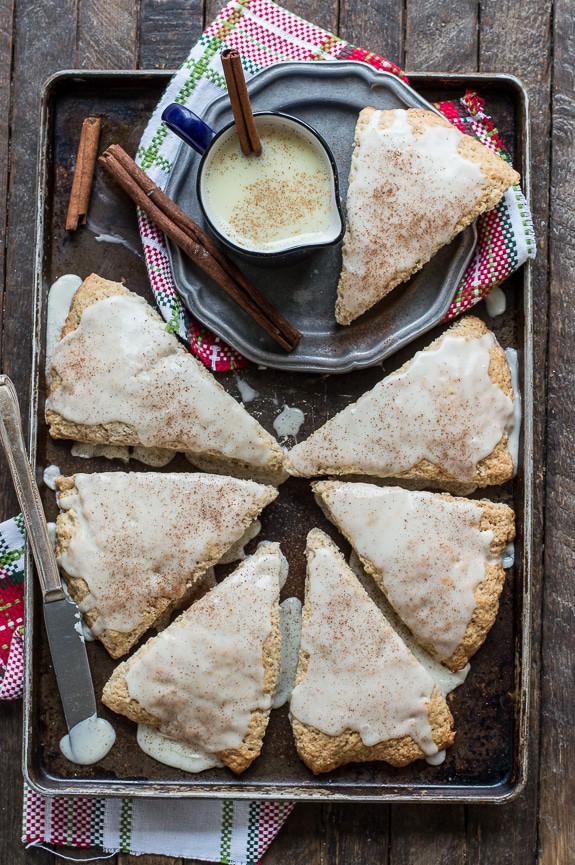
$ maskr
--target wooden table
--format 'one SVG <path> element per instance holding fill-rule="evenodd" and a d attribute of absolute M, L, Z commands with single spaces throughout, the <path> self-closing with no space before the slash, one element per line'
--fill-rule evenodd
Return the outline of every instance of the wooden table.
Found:
<path fill-rule="evenodd" d="M 566 0 L 342 0 L 288 0 L 288 8 L 351 41 L 388 57 L 410 71 L 506 71 L 519 76 L 529 91 L 532 118 L 533 208 L 539 249 L 534 271 L 536 342 L 535 362 L 538 447 L 547 457 L 536 468 L 536 561 L 544 565 L 544 584 L 537 586 L 535 601 L 531 773 L 526 791 L 507 806 L 299 805 L 265 858 L 266 864 L 361 865 L 370 863 L 512 865 L 567 865 L 575 860 L 574 779 L 575 734 L 573 693 L 575 529 L 575 415 L 574 325 L 571 304 L 575 302 L 574 115 L 575 9 Z M 24 409 L 27 405 L 31 340 L 32 254 L 39 91 L 47 76 L 61 68 L 173 68 L 179 64 L 202 29 L 223 5 L 215 0 L 25 0 L 0 0 L 0 284 L 3 293 L 2 370 L 14 379 Z M 20 704 L 1 704 L 0 709 L 1 748 L 0 863 L 49 863 L 62 860 L 43 850 L 24 850 L 21 844 Z M 0 519 L 6 519 L 18 509 L 5 468 L 0 479 Z M 117 862 L 159 863 L 163 857 L 117 857 Z"/>

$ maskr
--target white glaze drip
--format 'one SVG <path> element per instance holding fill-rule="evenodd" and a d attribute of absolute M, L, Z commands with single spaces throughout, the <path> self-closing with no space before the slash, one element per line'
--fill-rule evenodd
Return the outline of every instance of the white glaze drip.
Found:
<path fill-rule="evenodd" d="M 55 522 L 47 522 L 48 533 L 54 549 L 55 549 L 56 541 L 56 526 Z"/>
<path fill-rule="evenodd" d="M 199 746 L 212 754 L 240 746 L 246 735 L 252 713 L 257 708 L 264 710 L 271 708 L 272 695 L 264 690 L 263 648 L 272 628 L 272 608 L 278 604 L 280 560 L 278 544 L 260 549 L 227 578 L 185 612 L 138 653 L 126 675 L 126 682 L 130 696 L 161 721 L 160 732 L 176 740 Z"/>
<path fill-rule="evenodd" d="M 106 298 L 86 309 L 77 328 L 55 346 L 52 358 L 52 367 L 62 384 L 48 396 L 47 406 L 74 423 L 88 425 L 123 423 L 137 434 L 138 442 L 148 447 L 165 447 L 170 450 L 214 454 L 263 468 L 282 458 L 278 444 L 216 381 L 210 373 L 184 349 L 143 299 L 131 293 Z"/>
<path fill-rule="evenodd" d="M 522 400 L 519 385 L 519 374 L 517 350 L 509 347 L 505 352 L 508 364 L 510 368 L 512 386 L 515 398 L 514 403 L 514 415 L 513 426 L 509 436 L 507 445 L 512 457 L 515 474 L 517 473 L 519 454 L 519 444 L 522 416 Z"/>
<path fill-rule="evenodd" d="M 305 415 L 301 409 L 284 405 L 282 410 L 276 417 L 273 422 L 273 427 L 277 435 L 281 438 L 285 438 L 291 436 L 296 437 L 305 419 Z"/>
<path fill-rule="evenodd" d="M 236 383 L 241 399 L 244 404 L 252 401 L 257 398 L 260 394 L 247 382 L 243 380 L 236 376 Z"/>
<path fill-rule="evenodd" d="M 82 283 L 81 277 L 70 274 L 61 277 L 51 286 L 48 296 L 46 334 L 46 373 L 49 380 L 51 358 L 54 347 L 61 337 L 62 330 L 69 312 L 73 296 Z"/>
<path fill-rule="evenodd" d="M 72 456 L 83 459 L 90 459 L 102 457 L 112 460 L 117 459 L 127 464 L 129 461 L 129 446 L 95 444 L 79 442 L 74 442 L 71 449 Z"/>
<path fill-rule="evenodd" d="M 98 762 L 106 756 L 111 749 L 116 739 L 116 734 L 110 723 L 106 720 L 93 715 L 76 725 L 60 741 L 60 749 L 63 755 L 71 762 L 81 765 L 91 765 Z"/>
<path fill-rule="evenodd" d="M 106 628 L 128 633 L 139 624 L 143 611 L 151 598 L 180 598 L 243 533 L 246 525 L 268 500 L 270 488 L 248 481 L 204 474 L 136 473 L 111 472 L 96 474 L 76 474 L 76 488 L 58 495 L 61 510 L 75 512 L 74 526 L 69 546 L 58 558 L 59 565 L 71 576 L 84 578 L 91 593 L 78 605 L 83 613 L 96 609 L 100 612 L 91 627 L 96 637 Z"/>
<path fill-rule="evenodd" d="M 496 286 L 485 298 L 485 304 L 488 315 L 493 318 L 503 314 L 505 312 L 507 303 L 505 295 L 501 288 Z"/>
<path fill-rule="evenodd" d="M 291 700 L 291 714 L 303 723 L 310 725 L 330 736 L 339 736 L 347 730 L 357 731 L 366 746 L 410 735 L 427 756 L 438 753 L 428 718 L 428 708 L 435 683 L 405 646 L 361 587 L 335 547 L 323 533 L 315 529 L 308 537 L 308 575 L 300 649 L 310 657 L 305 677 L 294 688 Z"/>
<path fill-rule="evenodd" d="M 360 557 L 375 569 L 375 578 L 396 611 L 419 641 L 432 648 L 439 660 L 447 660 L 460 644 L 476 606 L 474 591 L 484 578 L 486 563 L 496 561 L 490 550 L 494 536 L 492 531 L 482 531 L 479 527 L 483 512 L 479 504 L 456 498 L 443 498 L 437 494 L 407 491 L 399 487 L 386 488 L 364 483 L 351 484 L 329 482 L 317 484 L 316 490 L 326 504 L 329 516 L 348 539 Z"/>
<path fill-rule="evenodd" d="M 515 550 L 513 542 L 510 542 L 504 549 L 501 557 L 501 561 L 503 568 L 508 569 L 513 567 L 515 559 Z"/>
<path fill-rule="evenodd" d="M 163 467 L 169 464 L 175 455 L 173 451 L 157 447 L 145 447 L 137 445 L 131 449 L 130 457 L 146 465 L 157 468 Z"/>
<path fill-rule="evenodd" d="M 495 343 L 494 334 L 488 333 L 479 338 L 468 339 L 446 334 L 437 348 L 418 352 L 405 370 L 390 375 L 329 421 L 309 438 L 291 449 L 289 458 L 297 473 L 308 475 L 329 473 L 346 474 L 357 472 L 379 477 L 389 477 L 411 468 L 424 460 L 441 467 L 455 477 L 464 480 L 473 478 L 477 464 L 492 452 L 505 433 L 512 429 L 514 414 L 513 401 L 489 377 L 490 352 Z"/>
<path fill-rule="evenodd" d="M 426 758 L 427 763 L 432 766 L 438 766 L 442 764 L 445 760 L 446 756 L 446 750 L 441 750 L 436 754 Z"/>
<path fill-rule="evenodd" d="M 283 706 L 290 699 L 295 681 L 301 636 L 302 616 L 302 605 L 300 600 L 293 596 L 284 600 L 280 605 L 281 658 L 281 669 L 278 684 L 272 705 L 273 710 Z"/>
<path fill-rule="evenodd" d="M 46 467 L 43 473 L 43 481 L 46 487 L 54 491 L 56 490 L 55 482 L 56 478 L 61 477 L 61 471 L 59 467 L 55 465 L 51 465 Z"/>
<path fill-rule="evenodd" d="M 199 747 L 176 741 L 165 736 L 154 728 L 146 725 L 138 725 L 137 734 L 137 742 L 142 751 L 157 761 L 172 767 L 195 774 L 211 768 L 221 767 L 225 765 L 213 755 L 208 753 Z"/>

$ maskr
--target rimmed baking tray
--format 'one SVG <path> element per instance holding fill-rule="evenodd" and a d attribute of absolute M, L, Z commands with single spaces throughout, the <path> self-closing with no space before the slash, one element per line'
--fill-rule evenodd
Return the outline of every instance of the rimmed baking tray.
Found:
<path fill-rule="evenodd" d="M 29 784 L 39 792 L 99 796 L 153 796 L 388 801 L 496 802 L 508 801 L 525 786 L 527 767 L 531 610 L 532 561 L 531 557 L 533 444 L 531 273 L 528 265 L 506 282 L 507 313 L 493 320 L 487 318 L 483 303 L 473 311 L 485 319 L 504 347 L 515 346 L 519 353 L 519 371 L 524 410 L 518 478 L 504 487 L 484 491 L 490 498 L 512 504 L 517 512 L 516 564 L 508 573 L 497 622 L 474 660 L 468 680 L 449 699 L 457 731 L 456 743 L 439 768 L 419 762 L 398 770 L 381 763 L 351 765 L 315 779 L 295 754 L 286 708 L 273 712 L 261 756 L 240 779 L 221 769 L 194 776 L 155 763 L 135 746 L 135 725 L 104 710 L 116 728 L 119 741 L 108 757 L 94 768 L 70 765 L 57 750 L 65 727 L 43 629 L 39 599 L 29 558 L 26 570 L 27 660 L 24 724 L 24 773 Z M 124 470 L 122 463 L 96 459 L 89 462 L 71 456 L 70 443 L 50 441 L 43 421 L 45 301 L 50 284 L 63 273 L 97 273 L 111 279 L 125 278 L 130 288 L 151 299 L 132 206 L 101 172 L 97 174 L 87 227 L 69 236 L 64 228 L 73 161 L 82 119 L 91 113 L 104 115 L 101 149 L 116 141 L 133 154 L 146 122 L 172 72 L 61 72 L 48 81 L 43 92 L 38 182 L 36 269 L 34 289 L 35 327 L 29 449 L 40 479 L 44 466 L 57 463 L 63 472 Z M 219 375 L 219 380 L 237 399 L 245 382 L 258 394 L 247 407 L 269 429 L 284 404 L 300 407 L 306 416 L 299 437 L 303 437 L 382 378 L 382 365 L 334 377 L 255 368 Z M 529 149 L 527 97 L 519 81 L 507 75 L 412 75 L 410 83 L 430 101 L 461 96 L 468 86 L 479 88 L 523 176 L 524 189 L 529 193 Z M 285 594 L 303 594 L 305 535 L 315 525 L 326 529 L 347 553 L 346 546 L 315 505 L 307 481 L 294 478 L 282 486 L 279 499 L 264 511 L 261 537 L 280 541 L 291 567 Z M 109 676 L 114 663 L 99 644 L 88 647 L 97 692 Z M 384 362 L 383 373 L 390 373 L 438 333 L 437 329 Z M 44 504 L 49 520 L 57 515 L 53 492 L 43 489 Z M 191 470 L 182 456 L 165 470 Z M 147 470 L 135 462 L 131 470 Z"/>

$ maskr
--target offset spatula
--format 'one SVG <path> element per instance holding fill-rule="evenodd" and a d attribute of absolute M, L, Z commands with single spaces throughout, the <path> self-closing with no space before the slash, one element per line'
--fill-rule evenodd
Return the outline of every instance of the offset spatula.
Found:
<path fill-rule="evenodd" d="M 65 596 L 37 485 L 27 457 L 22 432 L 18 400 L 13 384 L 7 376 L 0 375 L 0 434 L 26 527 L 42 591 L 45 623 L 55 672 L 67 726 L 70 731 L 89 719 L 104 725 L 108 723 L 96 718 L 96 704 L 92 679 L 82 632 L 80 614 L 76 605 Z M 85 756 L 92 750 L 94 737 L 91 732 L 87 746 L 85 731 L 82 737 L 82 750 Z M 95 725 L 89 722 L 88 726 L 92 731 Z M 82 758 L 74 762 L 88 762 Z M 80 730 L 86 731 L 86 724 Z"/>

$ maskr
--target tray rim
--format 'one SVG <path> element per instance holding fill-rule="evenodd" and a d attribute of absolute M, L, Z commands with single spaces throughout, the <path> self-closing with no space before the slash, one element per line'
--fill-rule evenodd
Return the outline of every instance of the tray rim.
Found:
<path fill-rule="evenodd" d="M 420 784 L 415 787 L 389 785 L 368 794 L 347 793 L 329 783 L 307 788 L 263 786 L 239 781 L 192 788 L 175 783 L 159 785 L 155 782 L 91 781 L 68 779 L 44 783 L 36 777 L 33 761 L 32 680 L 31 662 L 34 636 L 34 578 L 32 561 L 28 544 L 25 553 L 25 613 L 26 617 L 22 768 L 24 778 L 30 788 L 43 795 L 81 795 L 115 798 L 124 796 L 137 797 L 232 799 L 362 802 L 441 802 L 447 804 L 504 804 L 514 799 L 524 790 L 528 776 L 528 752 L 530 720 L 533 605 L 532 600 L 533 573 L 538 566 L 533 559 L 533 468 L 534 464 L 533 371 L 533 340 L 534 334 L 532 280 L 533 263 L 530 259 L 522 268 L 524 344 L 519 366 L 523 381 L 523 433 L 524 491 L 522 505 L 524 545 L 522 552 L 521 625 L 515 648 L 515 675 L 516 709 L 514 716 L 513 768 L 510 777 L 493 785 Z M 167 81 L 177 70 L 88 70 L 66 69 L 51 75 L 42 86 L 40 102 L 40 130 L 37 159 L 36 209 L 34 250 L 32 354 L 31 361 L 31 394 L 28 412 L 28 451 L 32 468 L 36 468 L 37 446 L 37 428 L 41 350 L 43 237 L 45 224 L 43 197 L 48 177 L 49 135 L 49 106 L 54 88 L 64 81 L 108 79 L 119 81 L 154 79 Z M 529 97 L 523 83 L 514 75 L 506 73 L 427 73 L 407 72 L 415 87 L 418 82 L 442 85 L 461 84 L 462 88 L 471 83 L 488 85 L 494 82 L 505 82 L 516 94 L 522 151 L 521 171 L 523 188 L 528 202 L 531 198 Z"/>

